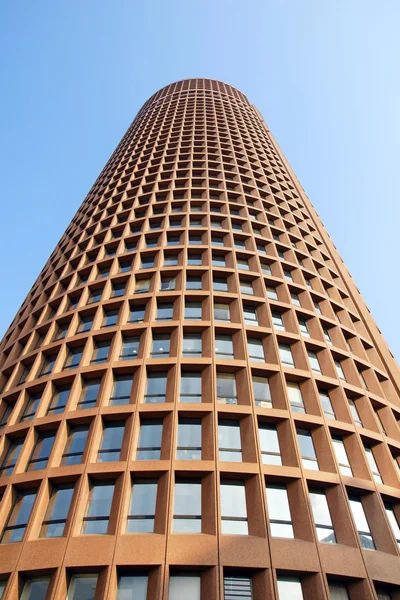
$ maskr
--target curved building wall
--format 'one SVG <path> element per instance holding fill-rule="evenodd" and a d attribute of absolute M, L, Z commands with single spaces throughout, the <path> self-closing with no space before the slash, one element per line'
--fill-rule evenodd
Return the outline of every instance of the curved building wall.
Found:
<path fill-rule="evenodd" d="M 216 599 L 398 599 L 400 582 L 400 408 L 397 366 L 326 231 L 255 107 L 236 89 L 217 81 L 193 79 L 171 84 L 151 97 L 139 112 L 41 272 L 0 345 L 0 598 L 9 599 L 211 600 Z"/>

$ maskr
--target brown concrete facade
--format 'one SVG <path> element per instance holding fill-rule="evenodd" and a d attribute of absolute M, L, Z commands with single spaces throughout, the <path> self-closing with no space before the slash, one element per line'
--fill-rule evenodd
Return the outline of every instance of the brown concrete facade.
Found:
<path fill-rule="evenodd" d="M 0 598 L 18 600 L 32 578 L 48 578 L 46 600 L 74 598 L 70 585 L 75 575 L 86 573 L 98 578 L 93 598 L 115 600 L 121 575 L 147 575 L 147 600 L 192 600 L 190 595 L 169 594 L 171 577 L 187 572 L 200 578 L 200 600 L 229 600 L 229 578 L 246 586 L 234 597 L 259 599 L 290 598 L 278 582 L 289 578 L 299 584 L 304 600 L 334 599 L 337 584 L 350 600 L 400 599 L 400 378 L 396 363 L 319 218 L 256 108 L 237 90 L 221 82 L 194 78 L 169 85 L 155 94 L 143 106 L 60 240 L 0 344 Z M 156 486 L 154 510 L 146 501 L 147 514 L 139 513 L 131 491 L 148 484 Z M 112 489 L 107 515 L 101 503 L 91 522 L 88 508 L 98 487 Z M 289 509 L 276 516 L 283 505 L 272 506 L 268 489 L 283 492 Z M 52 507 L 59 490 L 68 490 L 68 505 L 52 517 Z M 318 523 L 311 494 L 328 508 L 328 521 Z M 189 494 L 189 502 L 176 500 L 189 489 L 199 497 L 200 510 Z M 336 544 L 319 541 L 324 530 L 334 536 Z M 150 446 L 145 444 L 144 428 L 153 426 Z M 84 533 L 94 522 L 104 533 Z M 353 510 L 361 509 L 366 525 L 362 527 Z M 50 527 L 58 528 L 59 536 L 45 536 Z M 30 508 L 17 513 L 23 497 Z M 84 443 L 72 445 L 74 431 Z M 135 527 L 152 531 L 130 532 L 128 523 Z M 189 512 L 176 512 L 177 503 Z"/>

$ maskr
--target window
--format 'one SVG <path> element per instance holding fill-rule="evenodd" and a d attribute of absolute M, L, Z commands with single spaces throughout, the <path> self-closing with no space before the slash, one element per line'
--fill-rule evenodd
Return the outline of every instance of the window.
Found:
<path fill-rule="evenodd" d="M 145 419 L 141 420 L 140 435 L 137 449 L 136 460 L 160 460 L 162 437 L 163 423 L 162 419 Z"/>
<path fill-rule="evenodd" d="M 224 420 L 220 419 L 218 426 L 219 461 L 242 462 L 242 448 L 241 443 L 240 422 L 236 420 Z"/>
<path fill-rule="evenodd" d="M 335 453 L 336 459 L 338 463 L 340 471 L 343 475 L 349 476 L 353 476 L 352 470 L 349 461 L 343 440 L 338 437 L 332 437 L 332 441 Z"/>
<path fill-rule="evenodd" d="M 37 492 L 36 491 L 18 491 L 16 494 L 15 500 L 1 538 L 1 543 L 12 543 L 21 541 L 23 539 L 30 516 L 36 497 Z"/>
<path fill-rule="evenodd" d="M 302 335 L 306 337 L 310 337 L 310 334 L 308 328 L 306 319 L 298 318 L 298 322 L 300 331 Z"/>
<path fill-rule="evenodd" d="M 91 360 L 91 364 L 99 364 L 107 362 L 110 348 L 111 340 L 104 340 L 102 341 L 98 341 L 94 343 L 93 354 Z"/>
<path fill-rule="evenodd" d="M 97 458 L 97 462 L 110 462 L 119 461 L 125 427 L 125 422 L 112 421 L 105 424 L 101 442 Z"/>
<path fill-rule="evenodd" d="M 314 302 L 314 307 L 317 314 L 322 315 L 322 314 L 319 303 L 315 301 Z"/>
<path fill-rule="evenodd" d="M 83 347 L 73 347 L 68 349 L 68 354 L 63 368 L 66 369 L 70 369 L 77 368 L 79 365 L 82 357 L 83 351 Z"/>
<path fill-rule="evenodd" d="M 332 419 L 336 419 L 333 407 L 331 403 L 330 397 L 328 392 L 326 391 L 319 391 L 319 397 L 324 413 L 326 417 Z"/>
<path fill-rule="evenodd" d="M 248 261 L 243 259 L 237 259 L 237 264 L 239 269 L 242 270 L 250 270 L 250 267 Z"/>
<path fill-rule="evenodd" d="M 179 245 L 180 243 L 180 236 L 167 236 L 167 245 L 170 246 Z"/>
<path fill-rule="evenodd" d="M 268 508 L 268 513 L 272 537 L 294 538 L 294 533 L 288 496 L 286 486 L 282 485 L 268 484 L 266 487 L 266 493 Z"/>
<path fill-rule="evenodd" d="M 69 587 L 68 592 L 67 600 L 94 600 L 96 592 L 98 576 L 97 574 L 74 574 L 71 578 Z"/>
<path fill-rule="evenodd" d="M 24 421 L 30 421 L 35 416 L 39 403 L 42 398 L 41 392 L 37 392 L 29 395 L 28 399 L 23 412 L 20 419 L 21 423 Z"/>
<path fill-rule="evenodd" d="M 48 414 L 59 414 L 64 412 L 69 396 L 71 391 L 69 386 L 64 386 L 60 387 L 56 387 L 53 394 L 47 413 Z"/>
<path fill-rule="evenodd" d="M 0 429 L 6 426 L 8 422 L 8 420 L 13 410 L 14 406 L 13 404 L 9 404 L 3 399 L 2 403 L 1 404 L 2 408 L 4 408 L 2 415 L 0 419 Z"/>
<path fill-rule="evenodd" d="M 150 372 L 148 376 L 146 393 L 143 401 L 146 403 L 161 403 L 166 401 L 167 379 L 167 373 L 158 373 Z"/>
<path fill-rule="evenodd" d="M 176 459 L 181 460 L 201 460 L 202 456 L 202 426 L 201 419 L 195 419 L 179 418 L 178 428 L 177 445 Z"/>
<path fill-rule="evenodd" d="M 117 324 L 119 311 L 116 309 L 112 310 L 104 310 L 104 314 L 103 318 L 102 327 L 111 327 L 116 325 Z"/>
<path fill-rule="evenodd" d="M 110 405 L 118 405 L 129 404 L 131 392 L 132 384 L 132 375 L 128 374 L 122 374 L 118 375 L 114 375 L 114 383 L 112 391 L 109 402 Z"/>
<path fill-rule="evenodd" d="M 376 463 L 372 449 L 370 446 L 364 445 L 364 448 L 367 460 L 373 475 L 374 480 L 378 483 L 383 484 L 383 481 L 380 474 L 379 469 Z"/>
<path fill-rule="evenodd" d="M 201 245 L 202 243 L 202 236 L 200 235 L 190 234 L 189 237 L 189 245 Z"/>
<path fill-rule="evenodd" d="M 225 278 L 218 277 L 214 277 L 213 280 L 213 290 L 217 292 L 219 291 L 224 292 L 228 292 L 228 280 Z"/>
<path fill-rule="evenodd" d="M 170 350 L 170 338 L 171 338 L 170 334 L 153 334 L 153 340 L 152 347 L 151 356 L 169 356 Z"/>
<path fill-rule="evenodd" d="M 146 600 L 147 596 L 148 578 L 147 574 L 133 572 L 135 573 L 124 573 L 119 576 L 118 581 L 118 585 L 117 600 Z"/>
<path fill-rule="evenodd" d="M 253 376 L 252 379 L 254 398 L 256 406 L 267 408 L 272 408 L 272 400 L 270 391 L 269 380 L 265 377 Z"/>
<path fill-rule="evenodd" d="M 346 382 L 346 378 L 340 362 L 339 361 L 335 361 L 335 365 L 338 377 L 343 381 Z"/>
<path fill-rule="evenodd" d="M 145 310 L 146 308 L 144 304 L 140 306 L 135 306 L 131 308 L 131 310 L 128 323 L 144 322 Z"/>
<path fill-rule="evenodd" d="M 99 289 L 95 289 L 91 290 L 88 301 L 88 304 L 96 303 L 100 301 L 102 296 L 103 288 L 97 288 Z M 108 276 L 108 271 L 107 274 Z"/>
<path fill-rule="evenodd" d="M 137 279 L 135 283 L 135 288 L 134 293 L 137 294 L 148 293 L 150 289 L 150 279 Z"/>
<path fill-rule="evenodd" d="M 392 530 L 394 536 L 399 547 L 400 547 L 400 531 L 399 522 L 396 516 L 394 509 L 392 505 L 388 503 L 385 503 L 385 509 L 386 515 Z"/>
<path fill-rule="evenodd" d="M 202 489 L 201 480 L 177 480 L 175 484 L 174 513 L 173 518 L 173 533 L 201 533 L 201 493 Z"/>
<path fill-rule="evenodd" d="M 363 506 L 362 502 L 360 497 L 354 496 L 349 496 L 349 502 L 354 521 L 360 540 L 361 544 L 363 548 L 368 549 L 375 550 L 375 545 L 368 523 Z"/>
<path fill-rule="evenodd" d="M 278 465 L 278 466 L 282 465 L 282 461 L 281 456 L 278 436 L 276 426 L 260 423 L 258 427 L 261 451 L 262 459 L 262 464 Z"/>
<path fill-rule="evenodd" d="M 272 313 L 272 319 L 273 327 L 278 330 L 285 331 L 285 327 L 283 318 L 281 313 L 274 311 Z"/>
<path fill-rule="evenodd" d="M 83 380 L 82 385 L 82 390 L 78 404 L 76 408 L 81 409 L 92 408 L 96 406 L 98 396 L 100 389 L 101 383 L 101 379 L 94 379 L 92 380 Z"/>
<path fill-rule="evenodd" d="M 277 580 L 278 586 L 278 590 L 279 600 L 303 600 L 302 588 L 301 583 L 299 578 L 291 577 L 286 577 L 278 576 Z"/>
<path fill-rule="evenodd" d="M 123 337 L 122 344 L 120 359 L 125 360 L 130 360 L 138 358 L 138 353 L 140 341 L 140 337 Z"/>
<path fill-rule="evenodd" d="M 189 290 L 201 290 L 202 288 L 202 279 L 201 275 L 197 276 L 187 276 L 186 279 L 186 289 Z"/>
<path fill-rule="evenodd" d="M 248 526 L 246 500 L 245 487 L 245 482 L 236 480 L 221 480 L 220 490 L 221 504 L 221 526 L 223 534 L 248 534 Z"/>
<path fill-rule="evenodd" d="M 234 358 L 233 341 L 231 335 L 227 335 L 215 334 L 215 353 L 216 357 L 223 358 Z"/>
<path fill-rule="evenodd" d="M 62 466 L 69 466 L 81 463 L 87 439 L 89 428 L 87 425 L 80 425 L 69 428 L 68 436 L 60 464 Z"/>
<path fill-rule="evenodd" d="M 20 598 L 20 600 L 45 600 L 46 598 L 49 585 L 50 581 L 50 577 L 35 577 L 26 579 Z"/>
<path fill-rule="evenodd" d="M 289 281 L 293 282 L 293 278 L 292 273 L 290 270 L 285 270 L 283 271 L 285 279 Z"/>
<path fill-rule="evenodd" d="M 180 402 L 193 403 L 201 402 L 202 398 L 202 377 L 201 372 L 182 372 L 181 377 L 180 398 Z"/>
<path fill-rule="evenodd" d="M 47 375 L 51 373 L 54 367 L 56 361 L 57 355 L 43 355 L 43 362 L 42 367 L 40 372 L 40 376 L 42 376 Z M 26 376 L 22 376 L 22 382 L 20 378 L 19 383 L 19 384 L 24 383 L 28 374 L 30 369 L 30 365 L 24 367 L 25 369 L 24 374 L 26 371 Z"/>
<path fill-rule="evenodd" d="M 225 404 L 237 404 L 236 378 L 234 374 L 222 373 L 217 373 L 217 402 Z"/>
<path fill-rule="evenodd" d="M 347 587 L 345 584 L 339 583 L 328 582 L 329 591 L 331 600 L 350 600 L 348 594 Z"/>
<path fill-rule="evenodd" d="M 171 291 L 175 290 L 176 284 L 175 278 L 173 277 L 161 277 L 160 291 Z"/>
<path fill-rule="evenodd" d="M 186 301 L 185 304 L 185 309 L 184 318 L 187 320 L 201 320 L 202 318 L 202 303 L 200 302 L 192 302 Z"/>
<path fill-rule="evenodd" d="M 353 418 L 356 425 L 362 427 L 363 427 L 363 424 L 360 417 L 356 406 L 354 401 L 352 399 L 348 399 L 348 403 L 350 412 Z"/>
<path fill-rule="evenodd" d="M 169 600 L 182 600 L 183 598 L 186 600 L 200 600 L 201 596 L 201 579 L 200 575 L 192 573 L 185 572 L 181 574 L 171 574 L 169 585 Z"/>
<path fill-rule="evenodd" d="M 27 466 L 26 471 L 32 471 L 42 469 L 46 467 L 51 452 L 55 437 L 55 433 L 45 433 L 38 435 L 36 443 L 30 459 Z"/>
<path fill-rule="evenodd" d="M 59 324 L 58 324 L 56 332 L 54 336 L 53 341 L 61 340 L 65 338 L 69 327 L 69 323 L 61 323 Z"/>
<path fill-rule="evenodd" d="M 261 263 L 261 265 L 262 273 L 266 275 L 272 275 L 272 272 L 269 264 L 265 263 Z"/>
<path fill-rule="evenodd" d="M 292 292 L 291 295 L 292 304 L 295 306 L 301 307 L 300 299 L 297 293 Z"/>
<path fill-rule="evenodd" d="M 253 286 L 251 282 L 247 281 L 240 280 L 239 282 L 240 284 L 240 291 L 242 294 L 253 295 L 254 295 L 254 291 Z"/>
<path fill-rule="evenodd" d="M 129 533 L 153 533 L 154 529 L 154 524 L 158 483 L 156 479 L 141 479 L 133 481 L 131 500 L 130 506 L 127 518 L 127 527 L 126 531 Z"/>
<path fill-rule="evenodd" d="M 266 289 L 267 294 L 267 298 L 273 300 L 279 300 L 277 292 L 275 287 L 267 286 Z"/>
<path fill-rule="evenodd" d="M 280 358 L 283 364 L 284 365 L 292 367 L 295 367 L 293 356 L 291 351 L 291 347 L 289 345 L 279 344 L 279 352 Z"/>
<path fill-rule="evenodd" d="M 290 406 L 292 411 L 297 412 L 306 413 L 305 409 L 302 395 L 300 387 L 297 383 L 289 381 L 287 383 L 287 389 L 289 397 Z"/>
<path fill-rule="evenodd" d="M 262 344 L 262 339 L 252 337 L 247 339 L 249 358 L 252 361 L 261 362 L 265 362 L 264 351 L 263 342 Z"/>
<path fill-rule="evenodd" d="M 8 448 L 6 452 L 0 468 L 0 477 L 12 474 L 23 446 L 25 438 L 19 438 L 21 439 L 11 440 Z"/>
<path fill-rule="evenodd" d="M 251 577 L 235 576 L 228 576 L 224 575 L 224 600 L 235 600 L 246 599 L 251 600 L 253 596 L 252 595 L 252 584 Z"/>
<path fill-rule="evenodd" d="M 319 470 L 319 467 L 312 438 L 311 432 L 308 430 L 297 428 L 297 437 L 301 454 L 303 467 L 307 469 L 315 470 Z"/>
<path fill-rule="evenodd" d="M 39 535 L 39 537 L 45 537 L 49 538 L 54 537 L 63 537 L 65 526 L 74 491 L 74 485 L 67 484 L 53 487 L 49 502 Z"/>
<path fill-rule="evenodd" d="M 183 339 L 182 352 L 184 356 L 202 356 L 202 333 L 183 333 Z"/>
<path fill-rule="evenodd" d="M 197 253 L 189 252 L 188 255 L 188 259 L 187 261 L 189 266 L 201 266 L 202 264 L 202 255 Z"/>
<path fill-rule="evenodd" d="M 328 504 L 324 490 L 316 489 L 310 489 L 309 492 L 310 499 L 317 535 L 318 541 L 326 543 L 336 543 L 336 539 L 333 527 Z"/>
<path fill-rule="evenodd" d="M 211 238 L 211 244 L 214 246 L 224 246 L 224 241 L 223 237 L 212 235 Z"/>
<path fill-rule="evenodd" d="M 331 345 L 333 344 L 332 339 L 329 332 L 328 328 L 324 327 L 323 328 L 324 337 L 327 343 Z"/>
<path fill-rule="evenodd" d="M 225 257 L 221 255 L 217 255 L 213 254 L 212 259 L 212 266 L 224 268 L 226 267 L 226 262 Z"/>
<path fill-rule="evenodd" d="M 76 333 L 82 333 L 90 331 L 92 327 L 93 321 L 93 316 L 91 315 L 81 315 L 80 320 Z"/>
<path fill-rule="evenodd" d="M 311 351 L 308 351 L 308 357 L 312 372 L 319 374 L 322 374 L 318 358 L 316 353 Z"/>
<path fill-rule="evenodd" d="M 254 325 L 259 325 L 258 321 L 257 310 L 255 307 L 244 305 L 243 308 L 244 320 L 245 324 Z"/>
<path fill-rule="evenodd" d="M 130 271 L 132 267 L 132 262 L 130 261 L 120 261 L 119 266 L 119 272 L 121 273 Z"/>
<path fill-rule="evenodd" d="M 142 256 L 141 261 L 141 269 L 146 269 L 155 267 L 154 266 L 154 257 L 152 256 Z"/>
<path fill-rule="evenodd" d="M 88 501 L 82 525 L 82 534 L 106 534 L 108 530 L 109 519 L 114 491 L 114 482 L 106 481 L 96 481 L 91 484 Z"/>
<path fill-rule="evenodd" d="M 159 321 L 171 320 L 173 319 L 173 315 L 174 305 L 173 303 L 158 303 L 157 308 L 156 320 Z"/>

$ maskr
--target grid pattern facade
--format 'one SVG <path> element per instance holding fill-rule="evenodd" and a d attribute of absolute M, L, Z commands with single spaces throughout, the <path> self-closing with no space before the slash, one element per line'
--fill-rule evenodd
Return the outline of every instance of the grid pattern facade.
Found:
<path fill-rule="evenodd" d="M 143 106 L 70 224 L 32 288 L 0 345 L 0 598 L 180 600 L 221 599 L 400 599 L 400 404 L 397 366 L 329 237 L 259 113 L 238 90 L 215 80 L 193 79 L 172 84 L 156 93 Z"/>

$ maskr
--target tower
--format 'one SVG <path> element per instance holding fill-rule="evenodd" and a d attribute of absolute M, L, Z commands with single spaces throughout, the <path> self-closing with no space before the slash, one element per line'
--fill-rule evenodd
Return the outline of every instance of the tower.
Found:
<path fill-rule="evenodd" d="M 398 367 L 324 227 L 256 108 L 237 90 L 216 80 L 190 79 L 164 87 L 144 104 L 81 206 L 33 286 L 1 343 L 0 376 L 0 599 L 126 600 L 341 599 L 400 599 L 400 409 Z"/>

